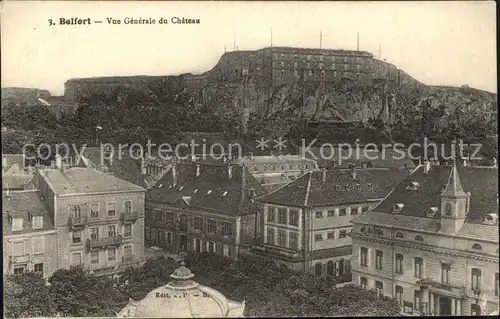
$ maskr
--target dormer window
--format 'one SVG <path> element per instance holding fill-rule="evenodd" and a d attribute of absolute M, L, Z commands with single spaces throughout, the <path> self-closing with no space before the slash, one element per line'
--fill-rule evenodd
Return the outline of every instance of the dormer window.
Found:
<path fill-rule="evenodd" d="M 402 210 L 404 208 L 404 204 L 400 203 L 393 205 L 393 213 L 395 214 L 399 214 Z"/>
<path fill-rule="evenodd" d="M 404 237 L 403 233 L 399 232 L 398 231 L 395 235 L 395 238 L 402 239 L 404 239 Z"/>
<path fill-rule="evenodd" d="M 224 191 L 223 195 L 222 193 L 222 196 L 226 196 L 228 192 L 227 191 Z"/>
<path fill-rule="evenodd" d="M 439 210 L 437 207 L 430 207 L 426 214 L 427 217 L 434 217 L 436 215 Z"/>
<path fill-rule="evenodd" d="M 482 246 L 478 244 L 473 244 L 472 249 L 481 251 L 482 250 Z"/>
<path fill-rule="evenodd" d="M 417 182 L 410 182 L 406 188 L 406 190 L 418 190 L 419 186 L 419 183 Z"/>
<path fill-rule="evenodd" d="M 382 230 L 378 229 L 376 229 L 375 232 L 375 236 L 379 238 L 385 237 L 384 236 L 384 234 Z"/>
<path fill-rule="evenodd" d="M 212 190 L 208 190 L 207 193 L 207 195 L 210 195 L 212 192 Z"/>
<path fill-rule="evenodd" d="M 43 227 L 43 216 L 33 216 L 32 219 L 32 225 L 33 229 L 39 229 Z"/>
<path fill-rule="evenodd" d="M 424 240 L 422 236 L 420 235 L 416 235 L 414 239 L 416 240 L 414 241 L 418 241 L 423 242 Z"/>
<path fill-rule="evenodd" d="M 19 231 L 23 230 L 23 218 L 12 218 L 12 231 Z"/>
<path fill-rule="evenodd" d="M 340 185 L 336 185 L 336 191 L 340 191 L 340 187 L 341 189 Z"/>
<path fill-rule="evenodd" d="M 494 213 L 490 213 L 486 215 L 484 219 L 484 224 L 493 225 L 497 223 L 498 219 L 498 214 Z"/>
<path fill-rule="evenodd" d="M 197 193 L 198 189 L 194 189 L 193 193 Z"/>
<path fill-rule="evenodd" d="M 360 229 L 361 233 L 365 233 L 366 231 L 366 227 L 363 227 Z"/>

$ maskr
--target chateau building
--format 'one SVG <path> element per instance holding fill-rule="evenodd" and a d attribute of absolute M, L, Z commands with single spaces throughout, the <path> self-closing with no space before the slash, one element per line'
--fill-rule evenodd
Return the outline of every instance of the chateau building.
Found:
<path fill-rule="evenodd" d="M 146 225 L 145 232 L 146 244 L 161 247 L 172 253 L 176 253 L 180 251 L 213 252 L 230 258 L 237 259 L 240 252 L 251 246 L 258 231 L 257 222 L 258 211 L 254 198 L 267 193 L 262 187 L 244 167 L 230 164 L 222 165 L 214 165 L 194 163 L 188 164 L 174 164 L 168 173 L 163 176 L 147 194 L 146 203 Z"/>
<path fill-rule="evenodd" d="M 45 278 L 49 278 L 57 268 L 56 235 L 57 236 L 53 221 L 39 191 L 35 190 L 27 191 L 4 191 L 2 198 L 3 244 L 3 274 L 18 274 L 30 271 L 38 272 Z"/>
<path fill-rule="evenodd" d="M 353 231 L 351 235 L 353 243 L 352 271 L 354 282 L 368 289 L 377 289 L 380 294 L 394 297 L 400 302 L 402 313 L 413 315 L 486 315 L 498 310 L 499 275 L 498 196 L 498 169 L 494 167 L 476 167 L 434 166 L 427 162 L 421 165 L 390 194 L 370 212 L 352 219 Z"/>
<path fill-rule="evenodd" d="M 292 181 L 306 172 L 319 170 L 316 161 L 296 155 L 289 155 L 253 156 L 252 154 L 239 160 L 238 164 L 245 166 L 261 184 L 265 188 L 269 191 L 274 190 Z"/>
<path fill-rule="evenodd" d="M 321 275 L 339 277 L 350 274 L 351 240 L 348 234 L 351 230 L 352 226 L 350 222 L 351 218 L 365 213 L 388 194 L 394 186 L 409 174 L 406 170 L 395 169 L 327 170 L 323 168 L 321 171 L 306 173 L 294 181 L 265 196 L 257 198 L 263 205 L 263 213 L 261 217 L 261 234 L 259 244 L 253 247 L 252 252 L 259 255 L 266 256 L 293 269 Z"/>
<path fill-rule="evenodd" d="M 143 261 L 144 235 L 144 207 L 145 189 L 133 184 L 92 168 L 67 167 L 58 156 L 56 160 L 56 168 L 39 169 L 34 179 L 49 210 L 50 218 L 53 222 L 56 232 L 57 268 L 68 268 L 72 265 L 83 265 L 84 269 L 91 273 L 107 275 L 115 273 L 120 269 L 127 266 L 137 265 Z"/>
<path fill-rule="evenodd" d="M 191 318 L 195 317 L 214 318 L 229 318 L 244 317 L 245 302 L 242 303 L 227 299 L 223 294 L 211 288 L 201 285 L 193 280 L 194 274 L 181 262 L 180 267 L 176 269 L 171 276 L 173 280 L 165 285 L 157 288 L 150 292 L 146 297 L 139 301 L 130 300 L 127 306 L 118 313 L 116 317 L 123 318 L 129 317 L 152 318 Z"/>

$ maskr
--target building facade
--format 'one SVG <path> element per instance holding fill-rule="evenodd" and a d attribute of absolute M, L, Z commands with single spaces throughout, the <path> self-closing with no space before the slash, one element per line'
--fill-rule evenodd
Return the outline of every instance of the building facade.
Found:
<path fill-rule="evenodd" d="M 57 268 L 56 233 L 52 220 L 39 191 L 35 190 L 27 191 L 4 191 L 3 196 L 2 214 L 3 218 L 3 274 L 18 274 L 32 271 L 40 273 L 45 278 L 50 277 Z"/>
<path fill-rule="evenodd" d="M 273 192 L 258 199 L 264 205 L 261 220 L 261 229 L 260 244 L 253 247 L 252 252 L 268 257 L 293 269 L 310 273 L 336 277 L 349 276 L 350 272 L 351 246 L 351 240 L 348 236 L 352 228 L 350 221 L 354 216 L 360 215 L 366 212 L 391 191 L 392 187 L 408 175 L 407 171 L 396 169 L 328 170 L 323 168 L 320 172 L 309 172 L 292 182 Z"/>
<path fill-rule="evenodd" d="M 400 302 L 402 313 L 410 315 L 487 315 L 498 309 L 499 275 L 498 198 L 498 168 L 442 166 L 433 166 L 426 163 L 420 166 L 371 212 L 353 219 L 353 255 L 352 259 L 353 281 L 367 289 L 376 289 L 381 294 L 394 297 Z"/>
<path fill-rule="evenodd" d="M 40 169 L 35 177 L 37 185 L 41 192 L 48 207 L 56 232 L 57 268 L 68 268 L 73 265 L 80 265 L 90 273 L 107 275 L 112 274 L 127 266 L 140 264 L 144 257 L 144 207 L 145 189 L 141 187 L 96 170 L 91 168 L 66 167 L 59 161 L 56 168 Z"/>
<path fill-rule="evenodd" d="M 265 194 L 265 190 L 260 185 L 245 168 L 235 165 L 214 165 L 193 163 L 191 164 L 174 164 L 168 173 L 148 191 L 146 202 L 146 223 L 145 236 L 147 245 L 160 247 L 171 253 L 177 253 L 181 251 L 208 252 L 220 254 L 229 258 L 236 259 L 240 253 L 250 247 L 258 231 L 257 222 L 258 213 L 254 199 L 258 196 Z"/>

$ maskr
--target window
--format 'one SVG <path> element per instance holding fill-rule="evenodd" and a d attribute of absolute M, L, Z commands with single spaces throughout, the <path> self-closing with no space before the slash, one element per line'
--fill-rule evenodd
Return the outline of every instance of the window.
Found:
<path fill-rule="evenodd" d="M 201 253 L 201 240 L 198 238 L 194 238 L 193 242 L 194 250 L 194 251 L 199 253 L 200 251 Z"/>
<path fill-rule="evenodd" d="M 289 221 L 290 225 L 297 226 L 298 226 L 299 222 L 298 220 L 299 218 L 299 212 L 296 210 L 290 210 L 290 219 Z"/>
<path fill-rule="evenodd" d="M 383 293 L 383 283 L 379 281 L 377 281 L 375 282 L 375 286 L 377 293 L 377 295 L 382 295 Z"/>
<path fill-rule="evenodd" d="M 115 237 L 116 235 L 116 226 L 112 225 L 113 226 L 108 226 L 108 237 L 111 238 Z"/>
<path fill-rule="evenodd" d="M 166 219 L 166 223 L 173 224 L 174 222 L 174 216 L 173 212 L 169 211 L 166 211 L 165 214 Z"/>
<path fill-rule="evenodd" d="M 481 278 L 482 272 L 481 270 L 476 268 L 472 268 L 471 271 L 471 289 L 473 290 L 477 290 L 481 289 Z"/>
<path fill-rule="evenodd" d="M 298 248 L 298 234 L 294 232 L 290 232 L 289 235 L 289 248 L 297 250 Z"/>
<path fill-rule="evenodd" d="M 71 207 L 73 208 L 73 216 L 76 218 L 80 218 L 81 216 L 81 210 L 79 206 L 75 206 Z"/>
<path fill-rule="evenodd" d="M 316 211 L 315 214 L 315 218 L 322 218 L 323 216 L 323 212 L 321 211 Z"/>
<path fill-rule="evenodd" d="M 328 232 L 327 235 L 327 239 L 335 239 L 335 232 Z"/>
<path fill-rule="evenodd" d="M 473 244 L 472 249 L 478 250 L 482 250 L 482 249 L 481 245 L 477 244 Z"/>
<path fill-rule="evenodd" d="M 347 231 L 345 230 L 340 230 L 339 233 L 339 239 L 341 238 L 345 238 L 346 236 Z"/>
<path fill-rule="evenodd" d="M 322 274 L 322 264 L 320 263 L 316 263 L 315 266 L 315 275 L 317 276 L 321 276 Z"/>
<path fill-rule="evenodd" d="M 33 229 L 39 229 L 43 227 L 43 216 L 33 216 Z"/>
<path fill-rule="evenodd" d="M 91 235 L 91 239 L 96 240 L 99 238 L 99 234 L 98 230 L 100 230 L 96 227 L 90 229 Z"/>
<path fill-rule="evenodd" d="M 442 283 L 450 283 L 450 278 L 451 266 L 448 264 L 443 263 L 441 266 L 441 279 Z"/>
<path fill-rule="evenodd" d="M 360 285 L 362 289 L 366 290 L 367 288 L 367 278 L 363 277 L 360 277 Z"/>
<path fill-rule="evenodd" d="M 223 247 L 223 256 L 225 257 L 229 257 L 229 246 L 226 244 L 224 244 Z"/>
<path fill-rule="evenodd" d="M 23 218 L 13 218 L 12 221 L 12 231 L 19 231 L 23 229 Z"/>
<path fill-rule="evenodd" d="M 38 264 L 34 264 L 34 272 L 38 273 L 42 276 L 43 276 L 43 272 L 44 264 L 42 263 L 36 263 Z"/>
<path fill-rule="evenodd" d="M 471 304 L 471 315 L 473 316 L 477 316 L 481 315 L 481 310 L 479 305 L 477 304 Z"/>
<path fill-rule="evenodd" d="M 376 269 L 381 270 L 382 268 L 383 252 L 379 250 L 376 251 L 375 267 Z"/>
<path fill-rule="evenodd" d="M 395 234 L 395 238 L 402 239 L 404 239 L 404 235 L 400 232 L 398 232 Z"/>
<path fill-rule="evenodd" d="M 98 218 L 99 216 L 99 205 L 97 204 L 91 204 L 90 208 L 91 212 L 91 218 Z"/>
<path fill-rule="evenodd" d="M 339 216 L 346 216 L 346 210 L 348 209 L 344 208 L 340 208 L 342 209 L 339 209 Z"/>
<path fill-rule="evenodd" d="M 165 240 L 167 244 L 172 244 L 173 242 L 173 236 L 172 232 L 165 232 Z"/>
<path fill-rule="evenodd" d="M 124 246 L 124 256 L 127 257 L 131 257 L 132 255 L 132 246 L 130 245 L 126 245 L 128 246 Z"/>
<path fill-rule="evenodd" d="M 40 254 L 44 253 L 45 243 L 45 238 L 42 236 L 38 237 L 34 237 L 32 242 L 33 244 L 33 254 Z"/>
<path fill-rule="evenodd" d="M 286 224 L 287 222 L 287 213 L 286 208 L 279 208 L 278 211 L 278 223 L 281 224 Z"/>
<path fill-rule="evenodd" d="M 419 290 L 414 290 L 414 296 L 415 310 L 421 312 L 422 312 L 421 295 L 421 291 Z"/>
<path fill-rule="evenodd" d="M 124 236 L 127 237 L 131 237 L 132 235 L 132 224 L 125 224 L 124 227 Z"/>
<path fill-rule="evenodd" d="M 207 228 L 208 233 L 215 233 L 216 231 L 216 221 L 213 219 L 208 219 L 207 224 L 207 226 L 208 230 Z"/>
<path fill-rule="evenodd" d="M 132 210 L 132 205 L 131 201 L 126 201 L 125 204 L 125 213 L 130 213 Z"/>
<path fill-rule="evenodd" d="M 351 208 L 351 215 L 357 215 L 358 214 L 358 210 L 360 209 L 357 209 Z"/>
<path fill-rule="evenodd" d="M 211 241 L 209 242 L 208 243 L 208 252 L 211 253 L 215 253 L 215 243 Z"/>
<path fill-rule="evenodd" d="M 332 278 L 335 274 L 335 263 L 333 261 L 329 261 L 327 264 L 327 276 L 332 276 Z"/>
<path fill-rule="evenodd" d="M 403 303 L 403 287 L 396 285 L 395 287 L 395 291 L 396 299 L 400 305 L 401 304 Z"/>
<path fill-rule="evenodd" d="M 415 241 L 419 241 L 423 242 L 424 240 L 422 236 L 420 235 L 416 235 L 415 237 Z"/>
<path fill-rule="evenodd" d="M 286 231 L 283 230 L 279 230 L 278 233 L 278 245 L 282 247 L 286 247 Z"/>
<path fill-rule="evenodd" d="M 74 230 L 72 233 L 72 243 L 75 244 L 80 244 L 81 242 L 81 231 L 79 230 Z"/>
<path fill-rule="evenodd" d="M 364 267 L 367 267 L 367 261 L 368 249 L 364 247 L 361 247 L 360 250 L 360 265 Z"/>
<path fill-rule="evenodd" d="M 335 211 L 333 210 L 328 210 L 327 212 L 327 216 L 330 217 L 334 217 L 335 215 Z"/>
<path fill-rule="evenodd" d="M 395 257 L 395 272 L 399 274 L 402 274 L 403 272 L 403 263 L 404 259 L 403 254 L 396 254 Z"/>
<path fill-rule="evenodd" d="M 18 267 L 14 268 L 14 274 L 23 274 L 25 269 L 25 267 Z"/>
<path fill-rule="evenodd" d="M 115 216 L 115 203 L 109 203 L 108 202 L 107 207 L 108 216 Z"/>
<path fill-rule="evenodd" d="M 183 232 L 186 232 L 187 230 L 187 216 L 185 215 L 180 215 L 179 218 L 179 230 Z"/>
<path fill-rule="evenodd" d="M 499 294 L 499 273 L 495 273 L 495 296 L 498 296 Z"/>
<path fill-rule="evenodd" d="M 375 236 L 379 238 L 385 237 L 384 236 L 384 234 L 382 230 L 380 229 L 376 229 L 375 232 Z"/>
<path fill-rule="evenodd" d="M 116 260 L 116 249 L 114 248 L 110 248 L 107 250 L 108 260 L 108 261 L 112 261 Z"/>
<path fill-rule="evenodd" d="M 77 252 L 78 253 L 73 253 L 72 256 L 72 265 L 79 266 L 77 265 L 81 265 L 81 253 Z"/>
<path fill-rule="evenodd" d="M 275 212 L 273 208 L 269 208 L 268 210 L 267 221 L 270 222 L 275 222 Z"/>
<path fill-rule="evenodd" d="M 91 262 L 92 264 L 96 264 L 99 263 L 99 251 L 97 250 L 92 250 L 91 253 Z"/>
<path fill-rule="evenodd" d="M 275 245 L 275 232 L 273 228 L 268 228 L 267 231 L 267 243 L 271 245 Z"/>
<path fill-rule="evenodd" d="M 414 260 L 414 277 L 418 278 L 422 278 L 423 272 L 423 259 L 419 257 L 415 257 Z"/>
<path fill-rule="evenodd" d="M 321 234 L 316 234 L 315 236 L 315 240 L 316 242 L 324 240 L 323 239 L 323 235 Z"/>
<path fill-rule="evenodd" d="M 194 219 L 194 228 L 197 230 L 203 230 L 203 218 L 201 217 L 196 216 Z"/>
<path fill-rule="evenodd" d="M 232 234 L 232 226 L 230 222 L 223 222 L 222 225 L 222 235 L 225 236 L 231 236 Z"/>

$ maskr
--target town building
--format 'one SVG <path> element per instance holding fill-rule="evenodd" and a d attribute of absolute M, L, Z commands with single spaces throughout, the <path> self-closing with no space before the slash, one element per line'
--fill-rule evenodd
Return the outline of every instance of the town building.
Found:
<path fill-rule="evenodd" d="M 2 173 L 5 174 L 14 174 L 24 169 L 25 163 L 25 158 L 23 154 L 2 154 Z"/>
<path fill-rule="evenodd" d="M 239 158 L 238 164 L 247 168 L 256 179 L 260 182 L 263 187 L 270 191 L 274 190 L 292 181 L 306 172 L 320 170 L 314 160 L 295 155 L 283 155 L 255 156 L 251 154 L 240 159 Z"/>
<path fill-rule="evenodd" d="M 354 283 L 369 289 L 375 289 L 381 294 L 394 297 L 400 302 L 402 313 L 412 315 L 435 315 L 439 316 L 486 315 L 498 310 L 499 290 L 498 175 L 497 167 L 457 167 L 453 164 L 436 166 L 427 161 L 421 165 L 390 194 L 370 212 L 352 219 L 353 231 L 351 235 L 353 244 L 352 270 Z"/>
<path fill-rule="evenodd" d="M 92 168 L 70 167 L 63 163 L 61 157 L 56 157 L 56 168 L 40 168 L 34 178 L 35 184 L 41 192 L 47 206 L 57 234 L 55 247 L 57 251 L 57 268 L 68 268 L 72 265 L 81 265 L 87 272 L 106 275 L 112 274 L 127 266 L 132 266 L 142 263 L 144 256 L 144 213 L 145 189 L 136 185 Z"/>
<path fill-rule="evenodd" d="M 254 199 L 266 193 L 262 186 L 244 167 L 232 164 L 220 165 L 212 165 L 195 163 L 181 164 L 176 164 L 148 191 L 146 199 L 146 230 L 145 237 L 147 245 L 160 247 L 171 253 L 177 253 L 181 251 L 208 252 L 216 253 L 236 260 L 240 253 L 252 245 L 258 230 L 258 209 Z"/>
<path fill-rule="evenodd" d="M 40 192 L 36 190 L 30 190 L 26 191 L 4 191 L 2 196 L 3 236 L 3 274 L 19 274 L 31 271 L 38 272 L 45 278 L 50 277 L 57 268 L 57 262 L 56 239 L 57 233 L 51 217 Z"/>
<path fill-rule="evenodd" d="M 353 217 L 366 213 L 389 193 L 395 185 L 409 174 L 405 169 L 367 169 L 327 170 L 323 167 L 321 171 L 306 173 L 294 181 L 258 199 L 263 205 L 263 213 L 261 217 L 261 234 L 259 244 L 254 246 L 251 251 L 256 254 L 268 257 L 295 270 L 321 275 L 349 278 L 350 273 L 350 262 L 352 250 L 350 237 L 348 235 L 352 228 L 350 221 Z"/>
<path fill-rule="evenodd" d="M 175 270 L 171 276 L 173 280 L 165 285 L 157 288 L 148 293 L 145 298 L 139 301 L 130 300 L 128 304 L 116 315 L 120 318 L 132 317 L 149 318 L 191 318 L 195 317 L 214 318 L 229 318 L 244 317 L 245 301 L 240 303 L 226 298 L 223 294 L 211 288 L 201 285 L 193 280 L 194 274 L 181 262 L 180 267 Z"/>

